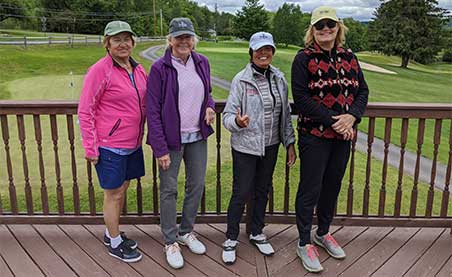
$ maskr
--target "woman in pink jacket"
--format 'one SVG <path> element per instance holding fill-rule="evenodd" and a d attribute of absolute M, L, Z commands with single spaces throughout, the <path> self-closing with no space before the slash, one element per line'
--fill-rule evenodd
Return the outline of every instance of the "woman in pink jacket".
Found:
<path fill-rule="evenodd" d="M 104 46 L 108 53 L 91 67 L 85 77 L 81 96 L 78 111 L 82 140 L 86 159 L 95 165 L 100 185 L 104 190 L 104 198 L 103 211 L 106 228 L 104 238 L 104 243 L 107 247 L 110 255 L 126 262 L 137 262 L 143 257 L 136 249 L 138 243 L 126 237 L 124 233 L 119 231 L 119 219 L 124 201 L 125 192 L 129 185 L 129 180 L 144 176 L 144 162 L 142 148 L 143 127 L 145 120 L 145 107 L 144 98 L 146 91 L 146 73 L 143 67 L 131 58 L 132 49 L 135 45 L 134 33 L 128 23 L 121 21 L 112 21 L 105 26 L 104 37 Z"/>

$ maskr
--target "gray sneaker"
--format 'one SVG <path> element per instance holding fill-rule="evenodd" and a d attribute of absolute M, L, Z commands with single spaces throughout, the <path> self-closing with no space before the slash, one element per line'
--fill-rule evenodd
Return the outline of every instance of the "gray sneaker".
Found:
<path fill-rule="evenodd" d="M 323 268 L 320 263 L 319 258 L 319 254 L 317 249 L 314 245 L 310 244 L 306 244 L 306 245 L 301 247 L 298 243 L 297 246 L 297 254 L 301 260 L 304 267 L 307 271 L 315 273 L 320 272 L 324 269 Z"/>
<path fill-rule="evenodd" d="M 339 259 L 343 259 L 347 256 L 346 255 L 344 251 L 330 233 L 327 233 L 327 234 L 323 236 L 318 236 L 315 232 L 313 239 L 314 243 L 323 248 L 328 252 L 328 254 L 334 258 Z"/>

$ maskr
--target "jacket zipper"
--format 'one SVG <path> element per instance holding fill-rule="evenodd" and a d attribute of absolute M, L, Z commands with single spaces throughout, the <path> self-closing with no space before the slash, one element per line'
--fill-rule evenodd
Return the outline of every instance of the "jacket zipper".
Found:
<path fill-rule="evenodd" d="M 132 71 L 133 82 L 130 78 L 130 76 L 127 70 L 125 69 L 124 69 L 126 72 L 130 81 L 134 88 L 137 95 L 138 101 L 138 105 L 140 113 L 139 134 L 138 132 L 138 135 L 136 144 L 138 147 L 141 134 L 142 128 L 142 124 L 143 116 L 141 106 L 141 100 L 138 89 L 137 89 L 136 85 L 135 76 L 134 74 L 135 68 L 133 68 Z"/>

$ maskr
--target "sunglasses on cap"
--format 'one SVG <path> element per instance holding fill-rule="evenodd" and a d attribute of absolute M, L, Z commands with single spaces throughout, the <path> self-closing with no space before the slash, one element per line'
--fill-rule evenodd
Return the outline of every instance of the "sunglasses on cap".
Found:
<path fill-rule="evenodd" d="M 319 31 L 323 29 L 326 25 L 329 29 L 333 29 L 337 24 L 337 22 L 332 20 L 321 20 L 314 24 L 315 29 Z"/>

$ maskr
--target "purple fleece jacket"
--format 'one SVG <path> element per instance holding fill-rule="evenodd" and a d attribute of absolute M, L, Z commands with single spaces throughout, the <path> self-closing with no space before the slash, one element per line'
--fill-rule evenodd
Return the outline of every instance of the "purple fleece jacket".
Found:
<path fill-rule="evenodd" d="M 181 149 L 180 114 L 179 112 L 178 101 L 179 90 L 177 72 L 172 64 L 171 53 L 168 47 L 163 57 L 154 62 L 151 68 L 147 81 L 146 104 L 146 111 L 148 130 L 146 143 L 151 145 L 154 155 L 158 158 L 169 153 L 169 149 L 177 151 Z M 200 129 L 203 139 L 207 139 L 207 137 L 213 133 L 213 128 L 205 123 L 206 108 L 210 107 L 215 110 L 215 103 L 211 96 L 210 66 L 206 57 L 192 51 L 191 56 L 194 61 L 196 70 L 204 85 L 205 91 L 200 113 Z"/>

